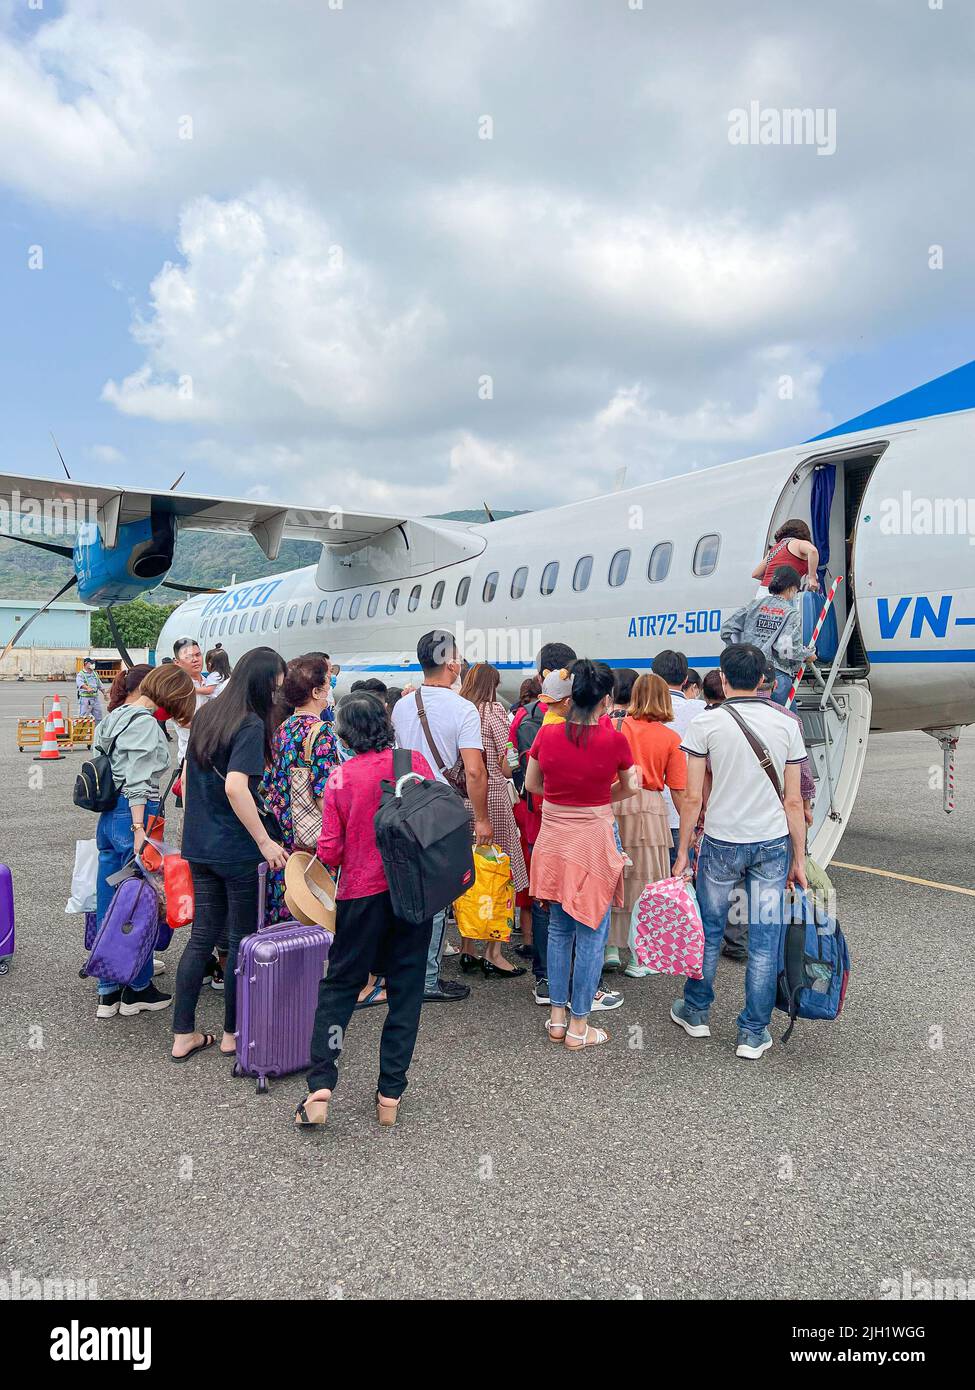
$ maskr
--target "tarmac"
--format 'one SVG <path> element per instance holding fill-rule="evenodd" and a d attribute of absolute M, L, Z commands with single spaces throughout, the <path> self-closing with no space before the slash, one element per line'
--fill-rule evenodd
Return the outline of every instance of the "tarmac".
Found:
<path fill-rule="evenodd" d="M 663 977 L 621 981 L 625 1006 L 599 1020 L 613 1034 L 610 1046 L 571 1056 L 547 1043 L 528 974 L 515 981 L 475 980 L 468 1002 L 426 1006 L 400 1122 L 381 1131 L 373 1108 L 381 1008 L 355 1016 L 327 1129 L 306 1135 L 291 1125 L 303 1078 L 282 1078 L 262 1097 L 215 1049 L 178 1068 L 169 1063 L 170 1012 L 95 1022 L 94 982 L 81 979 L 83 919 L 65 915 L 76 839 L 94 836 L 95 818 L 70 804 L 80 752 L 46 765 L 15 748 L 16 715 L 35 712 L 52 685 L 0 684 L 0 858 L 13 869 L 18 949 L 0 986 L 0 1278 L 95 1279 L 98 1298 L 466 1299 L 879 1298 L 886 1279 L 975 1277 L 975 1157 L 973 1153 L 973 896 L 837 867 L 831 872 L 854 963 L 846 1007 L 837 1023 L 799 1022 L 788 1046 L 779 1045 L 785 1017 L 773 1018 L 774 1048 L 757 1064 L 735 1059 L 735 1020 L 742 998 L 742 965 L 722 960 L 709 1040 L 691 1041 L 667 1019 L 676 983 Z M 940 749 L 923 734 L 873 736 L 863 784 L 837 860 L 975 890 L 975 737 L 962 737 L 957 762 L 957 810 L 949 817 L 941 810 Z M 204 990 L 198 1022 L 219 1034 L 223 996 Z M 171 989 L 182 938 L 178 932 L 158 986 Z"/>

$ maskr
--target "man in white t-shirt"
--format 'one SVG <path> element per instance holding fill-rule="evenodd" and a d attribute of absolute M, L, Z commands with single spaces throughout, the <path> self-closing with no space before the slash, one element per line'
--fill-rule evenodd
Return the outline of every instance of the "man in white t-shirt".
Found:
<path fill-rule="evenodd" d="M 422 687 L 400 698 L 393 707 L 392 720 L 398 746 L 421 752 L 439 780 L 446 782 L 443 770 L 449 770 L 459 759 L 463 761 L 469 798 L 474 812 L 474 830 L 477 844 L 492 844 L 493 830 L 488 811 L 488 776 L 484 761 L 480 716 L 474 704 L 458 695 L 453 687 L 459 684 L 461 661 L 453 635 L 436 629 L 422 636 L 416 652 L 424 676 Z M 452 1002 L 468 997 L 470 988 L 439 977 L 445 939 L 445 911 L 434 917 L 425 985 L 424 1002 Z"/>
<path fill-rule="evenodd" d="M 706 939 L 702 980 L 687 979 L 683 999 L 675 1002 L 669 1016 L 693 1038 L 709 1036 L 708 1013 L 714 997 L 713 983 L 729 910 L 747 914 L 749 946 L 744 1008 L 739 1016 L 737 1056 L 757 1060 L 773 1043 L 768 1027 L 775 999 L 784 892 L 795 883 L 805 889 L 805 822 L 800 783 L 800 763 L 807 756 L 799 724 L 782 709 L 756 694 L 766 668 L 765 654 L 749 643 L 726 647 L 719 661 L 726 700 L 696 717 L 683 736 L 682 747 L 688 757 L 688 784 L 681 810 L 675 876 L 687 872 L 691 839 L 699 817 L 706 765 L 710 757 L 712 780 L 698 857 L 696 889 Z M 755 748 L 741 725 L 745 725 L 760 747 Z M 775 780 L 762 764 L 766 757 Z"/>
<path fill-rule="evenodd" d="M 663 650 L 653 660 L 652 672 L 666 681 L 671 695 L 674 718 L 666 727 L 676 731 L 682 738 L 690 723 L 707 708 L 703 699 L 689 699 L 684 695 L 683 686 L 688 674 L 688 663 L 684 653 L 673 650 Z M 666 786 L 662 792 L 667 808 L 673 843 L 671 866 L 675 860 L 678 842 L 679 816 L 669 790 Z"/>
<path fill-rule="evenodd" d="M 196 710 L 201 709 L 216 692 L 213 687 L 207 686 L 203 677 L 203 654 L 195 638 L 183 637 L 174 642 L 174 663 L 189 674 L 193 681 L 196 693 Z M 177 763 L 181 764 L 185 759 L 190 731 L 189 725 L 176 724 L 177 746 Z"/>

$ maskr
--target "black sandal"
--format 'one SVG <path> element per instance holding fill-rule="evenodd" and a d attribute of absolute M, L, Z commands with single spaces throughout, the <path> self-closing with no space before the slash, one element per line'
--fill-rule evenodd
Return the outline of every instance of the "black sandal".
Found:
<path fill-rule="evenodd" d="M 215 1036 L 207 1033 L 203 1035 L 204 1041 L 191 1049 L 185 1054 L 178 1056 L 171 1054 L 170 1060 L 175 1063 L 184 1063 L 197 1053 L 212 1047 L 216 1041 Z"/>
<path fill-rule="evenodd" d="M 295 1126 L 301 1128 L 314 1128 L 323 1127 L 327 1122 L 331 1097 L 314 1102 L 315 1104 L 324 1105 L 324 1114 L 320 1121 L 313 1120 L 308 1117 L 305 1105 L 310 1096 L 298 1105 L 295 1114 Z"/>

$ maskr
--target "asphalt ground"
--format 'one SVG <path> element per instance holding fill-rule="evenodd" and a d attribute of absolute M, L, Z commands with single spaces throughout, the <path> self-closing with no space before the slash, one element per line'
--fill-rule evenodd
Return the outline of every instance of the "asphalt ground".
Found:
<path fill-rule="evenodd" d="M 614 1036 L 610 1046 L 573 1056 L 548 1044 L 528 975 L 511 982 L 477 980 L 467 1003 L 425 1007 L 408 1093 L 395 1129 L 379 1130 L 372 1107 L 382 1010 L 356 1015 L 327 1129 L 308 1136 L 291 1127 L 302 1079 L 280 1080 L 262 1097 L 214 1050 L 177 1069 L 168 1062 L 169 1012 L 95 1023 L 94 983 L 80 979 L 82 919 L 64 916 L 76 838 L 94 835 L 94 818 L 70 805 L 78 754 L 45 766 L 15 749 L 15 715 L 33 711 L 53 686 L 0 684 L 0 857 L 12 867 L 17 905 L 17 953 L 0 985 L 0 1277 L 97 1279 L 98 1297 L 447 1298 L 877 1298 L 884 1279 L 975 1277 L 972 940 L 975 898 L 837 868 L 832 874 L 854 961 L 847 1006 L 839 1023 L 798 1023 L 794 1038 L 753 1065 L 733 1056 L 743 966 L 721 961 L 710 1041 L 691 1041 L 667 1019 L 675 984 L 661 977 L 623 982 L 625 1007 L 600 1019 Z M 974 889 L 975 737 L 959 745 L 957 811 L 945 817 L 934 781 L 941 751 L 924 734 L 875 736 L 860 795 L 837 859 Z M 218 1033 L 223 999 L 206 990 L 198 1021 Z M 181 939 L 177 933 L 160 986 L 171 987 Z"/>

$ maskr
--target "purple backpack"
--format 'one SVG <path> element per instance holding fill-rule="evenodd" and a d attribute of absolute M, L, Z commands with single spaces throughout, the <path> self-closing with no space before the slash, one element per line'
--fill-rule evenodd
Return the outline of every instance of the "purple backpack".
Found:
<path fill-rule="evenodd" d="M 89 958 L 80 974 L 116 981 L 124 985 L 132 982 L 149 961 L 157 942 L 159 923 L 158 897 L 155 888 L 140 875 L 123 879 L 115 892 L 93 944 Z"/>

